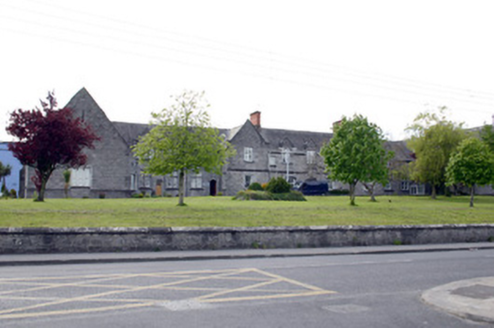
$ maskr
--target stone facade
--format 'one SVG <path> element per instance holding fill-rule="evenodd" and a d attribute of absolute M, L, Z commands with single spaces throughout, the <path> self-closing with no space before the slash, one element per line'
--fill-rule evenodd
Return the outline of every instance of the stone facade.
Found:
<path fill-rule="evenodd" d="M 198 175 L 191 173 L 186 176 L 186 196 L 228 195 L 232 196 L 253 182 L 266 183 L 272 178 L 281 176 L 286 178 L 295 188 L 307 179 L 320 180 L 327 180 L 324 161 L 319 154 L 321 147 L 330 140 L 333 134 L 290 130 L 268 129 L 261 127 L 261 112 L 254 112 L 242 126 L 218 131 L 236 148 L 237 153 L 223 169 L 223 175 L 218 175 L 202 172 Z M 88 161 L 85 167 L 73 170 L 69 196 L 76 198 L 86 197 L 91 198 L 106 197 L 110 198 L 127 197 L 138 194 L 170 196 L 178 196 L 178 175 L 160 176 L 144 175 L 132 153 L 131 147 L 137 143 L 139 137 L 147 133 L 150 128 L 145 124 L 111 122 L 84 87 L 66 105 L 74 110 L 74 114 L 84 119 L 102 140 L 95 143 L 95 149 L 87 149 Z M 429 193 L 427 186 L 415 184 L 397 176 L 386 186 L 376 186 L 375 195 L 397 194 L 418 195 Z M 390 164 L 390 169 L 394 170 L 414 160 L 413 155 L 407 147 L 404 141 L 386 142 L 386 147 L 396 154 Z M 63 168 L 53 173 L 47 186 L 46 197 L 64 197 Z M 31 197 L 35 189 L 31 180 L 21 176 L 20 195 Z M 347 189 L 347 187 L 335 181 L 328 181 L 330 189 Z M 357 195 L 367 195 L 365 188 L 359 183 L 356 190 Z M 492 188 L 486 188 L 483 192 L 492 194 Z M 34 175 L 31 168 L 28 176 Z"/>

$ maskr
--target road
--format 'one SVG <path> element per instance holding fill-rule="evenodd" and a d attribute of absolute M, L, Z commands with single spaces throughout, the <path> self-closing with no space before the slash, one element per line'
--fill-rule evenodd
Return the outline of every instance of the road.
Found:
<path fill-rule="evenodd" d="M 460 280 L 494 275 L 494 249 L 446 252 L 327 256 L 280 258 L 160 262 L 0 267 L 0 327 L 259 327 L 478 327 L 484 325 L 466 321 L 428 306 L 421 301 L 421 292 L 436 286 Z"/>

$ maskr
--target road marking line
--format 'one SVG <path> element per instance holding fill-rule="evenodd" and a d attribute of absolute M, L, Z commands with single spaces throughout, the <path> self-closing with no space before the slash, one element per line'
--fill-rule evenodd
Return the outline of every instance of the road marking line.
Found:
<path fill-rule="evenodd" d="M 16 308 L 0 311 L 0 318 L 2 314 L 24 311 L 35 309 L 48 306 L 57 305 L 78 301 L 83 301 L 88 299 L 92 299 L 104 296 L 119 294 L 152 289 L 156 289 L 157 287 L 170 286 L 182 284 L 192 282 L 206 280 L 210 278 L 210 276 L 206 277 L 200 277 L 173 282 L 166 283 L 149 286 L 141 286 L 126 290 L 112 291 L 77 297 L 71 298 L 63 299 L 56 301 L 39 304 L 18 308 Z M 228 272 L 222 271 L 220 272 L 225 272 L 214 276 L 219 277 L 225 275 L 229 275 L 237 273 L 230 270 Z M 240 273 L 247 271 L 244 269 L 242 269 L 237 272 Z"/>
<path fill-rule="evenodd" d="M 155 302 L 148 302 L 148 303 L 125 305 L 114 306 L 82 309 L 64 310 L 56 311 L 36 312 L 32 313 L 24 313 L 14 314 L 0 315 L 0 319 L 14 319 L 25 318 L 46 316 L 57 315 L 80 314 L 88 313 L 109 311 L 116 310 L 131 309 L 145 307 L 154 306 Z"/>
<path fill-rule="evenodd" d="M 210 303 L 217 303 L 228 302 L 243 301 L 260 300 L 264 300 L 282 298 L 304 297 L 322 295 L 329 294 L 333 294 L 337 292 L 331 291 L 327 291 L 321 290 L 323 291 L 315 291 L 303 293 L 285 294 L 271 295 L 257 296 L 235 297 L 229 298 L 211 299 L 201 300 L 201 302 Z"/>
<path fill-rule="evenodd" d="M 235 293 L 236 292 L 240 292 L 242 291 L 255 289 L 255 288 L 273 284 L 274 284 L 279 282 L 283 280 L 270 280 L 272 281 L 267 281 L 260 283 L 248 286 L 246 286 L 239 288 L 227 290 L 214 293 L 195 298 L 195 300 L 201 300 L 211 298 L 222 295 Z"/>

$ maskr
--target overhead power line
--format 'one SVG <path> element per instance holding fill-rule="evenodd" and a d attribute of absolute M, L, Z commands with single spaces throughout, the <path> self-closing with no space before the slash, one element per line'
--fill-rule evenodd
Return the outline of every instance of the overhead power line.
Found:
<path fill-rule="evenodd" d="M 90 16 L 117 23 L 124 27 L 95 23 L 73 17 L 69 18 L 38 10 L 21 8 L 8 4 L 0 3 L 5 6 L 17 10 L 21 10 L 67 22 L 77 22 L 85 26 L 92 26 L 100 29 L 101 34 L 55 24 L 51 20 L 49 25 L 45 19 L 42 23 L 15 17 L 2 15 L 4 18 L 60 31 L 64 30 L 79 35 L 121 42 L 125 47 L 121 49 L 98 44 L 93 41 L 80 41 L 48 35 L 37 35 L 66 43 L 74 43 L 90 47 L 134 55 L 143 58 L 150 58 L 169 61 L 185 65 L 221 71 L 232 72 L 221 65 L 206 65 L 162 55 L 152 55 L 139 51 L 129 51 L 127 46 L 142 46 L 159 50 L 165 50 L 203 59 L 208 58 L 221 63 L 225 61 L 261 70 L 261 73 L 236 69 L 239 73 L 243 74 L 312 87 L 398 101 L 416 102 L 386 95 L 371 94 L 364 92 L 332 87 L 311 81 L 302 82 L 291 78 L 274 76 L 273 72 L 290 74 L 291 77 L 295 75 L 353 85 L 359 85 L 382 90 L 438 98 L 443 97 L 448 99 L 470 104 L 474 104 L 493 107 L 494 103 L 494 94 L 482 92 L 473 92 L 463 89 L 446 87 L 441 85 L 388 76 L 376 76 L 360 71 L 308 60 L 274 53 L 269 53 L 263 50 L 222 43 L 217 41 L 195 37 L 199 42 L 191 42 L 184 39 L 178 34 L 174 33 L 174 38 L 167 37 L 173 32 L 156 29 L 152 27 L 116 19 L 96 14 L 92 14 L 57 6 L 63 10 L 89 17 Z M 143 38 L 147 37 L 157 40 L 157 42 L 141 41 L 135 41 L 128 38 L 129 33 Z M 131 25 L 159 34 L 155 35 L 129 29 L 124 25 Z M 124 33 L 123 37 L 108 34 L 108 30 Z M 33 3 L 49 4 L 42 1 L 26 0 Z M 191 48 L 185 50 L 178 45 L 184 45 Z M 10 28 L 13 33 L 24 33 Z M 221 47 L 209 45 L 208 42 L 217 44 Z M 209 50 L 214 52 L 205 54 L 204 50 Z M 249 53 L 241 52 L 248 49 Z M 164 45 L 163 40 L 169 42 Z"/>

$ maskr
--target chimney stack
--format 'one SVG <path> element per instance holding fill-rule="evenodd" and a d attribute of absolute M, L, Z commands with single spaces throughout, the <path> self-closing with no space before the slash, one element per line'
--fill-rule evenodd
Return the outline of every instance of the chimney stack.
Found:
<path fill-rule="evenodd" d="M 260 111 L 256 111 L 250 114 L 250 120 L 253 125 L 258 128 L 262 127 L 261 126 L 261 113 Z"/>

